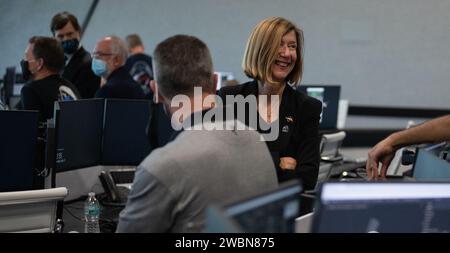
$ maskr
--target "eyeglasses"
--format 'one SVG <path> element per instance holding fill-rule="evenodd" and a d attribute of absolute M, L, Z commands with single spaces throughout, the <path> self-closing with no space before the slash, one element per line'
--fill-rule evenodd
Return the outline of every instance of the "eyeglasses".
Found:
<path fill-rule="evenodd" d="M 91 55 L 94 58 L 109 56 L 115 55 L 117 54 L 111 53 L 96 52 L 92 52 Z"/>

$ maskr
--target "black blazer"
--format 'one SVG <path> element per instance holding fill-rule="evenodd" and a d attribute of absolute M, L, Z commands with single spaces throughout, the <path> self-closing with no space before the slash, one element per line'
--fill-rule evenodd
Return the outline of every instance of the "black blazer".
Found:
<path fill-rule="evenodd" d="M 123 66 L 116 69 L 108 76 L 106 84 L 104 85 L 96 92 L 95 97 L 102 98 L 111 98 L 134 99 L 145 99 L 145 95 L 140 85 L 133 80 L 129 73 L 124 66 Z"/>
<path fill-rule="evenodd" d="M 91 64 L 92 60 L 90 54 L 81 46 L 75 53 L 72 57 L 69 62 L 65 67 L 62 76 L 66 79 L 70 81 L 78 90 L 82 98 L 93 98 L 96 92 L 100 86 L 100 78 L 93 73 L 91 69 Z"/>
<path fill-rule="evenodd" d="M 54 102 L 58 101 L 60 92 L 58 88 L 62 85 L 64 85 L 71 89 L 74 92 L 75 96 L 79 97 L 77 90 L 71 83 L 66 80 L 55 74 L 40 80 L 30 81 L 25 84 L 21 90 L 21 99 L 22 109 L 27 110 L 35 110 L 39 111 L 39 119 L 42 123 L 53 117 L 54 109 Z"/>
<path fill-rule="evenodd" d="M 291 86 L 287 85 L 283 93 L 279 113 L 279 137 L 274 141 L 270 141 L 266 142 L 271 153 L 277 170 L 277 175 L 280 182 L 296 178 L 301 180 L 305 189 L 314 189 L 317 179 L 320 161 L 320 139 L 318 131 L 322 105 L 320 101 L 295 90 Z M 242 95 L 245 97 L 258 94 L 258 82 L 256 80 L 236 86 L 226 87 L 220 89 L 219 94 L 226 105 L 231 104 L 225 100 L 227 95 Z M 288 156 L 297 160 L 297 166 L 295 171 L 280 170 L 279 165 L 279 158 Z M 258 121 L 258 132 L 265 133 L 261 129 Z M 235 115 L 237 115 L 237 109 L 235 106 Z M 248 116 L 248 105 L 246 115 Z M 248 121 L 244 123 L 248 124 Z"/>

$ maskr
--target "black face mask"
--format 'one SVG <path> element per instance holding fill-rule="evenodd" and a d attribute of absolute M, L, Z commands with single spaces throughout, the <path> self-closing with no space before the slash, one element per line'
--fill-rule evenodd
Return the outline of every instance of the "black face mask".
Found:
<path fill-rule="evenodd" d="M 65 54 L 72 54 L 76 52 L 78 48 L 79 44 L 79 43 L 78 39 L 74 39 L 70 40 L 62 41 L 61 44 L 63 48 Z"/>
<path fill-rule="evenodd" d="M 27 81 L 29 80 L 32 74 L 30 70 L 29 69 L 29 65 L 28 61 L 22 60 L 21 59 L 20 64 L 22 71 L 22 75 L 24 80 Z"/>

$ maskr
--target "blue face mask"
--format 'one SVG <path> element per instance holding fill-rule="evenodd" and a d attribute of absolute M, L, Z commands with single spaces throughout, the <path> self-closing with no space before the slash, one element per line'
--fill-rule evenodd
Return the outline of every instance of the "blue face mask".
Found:
<path fill-rule="evenodd" d="M 61 44 L 63 48 L 65 54 L 72 54 L 76 52 L 79 46 L 79 43 L 78 39 L 74 39 L 70 40 L 62 41 Z"/>
<path fill-rule="evenodd" d="M 91 67 L 94 74 L 100 77 L 105 76 L 107 72 L 107 66 L 106 62 L 95 58 L 93 58 Z"/>

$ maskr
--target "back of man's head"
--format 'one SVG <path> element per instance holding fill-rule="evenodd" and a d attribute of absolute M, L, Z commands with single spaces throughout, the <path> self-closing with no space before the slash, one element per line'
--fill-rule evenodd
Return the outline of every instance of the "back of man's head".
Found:
<path fill-rule="evenodd" d="M 42 58 L 44 62 L 44 66 L 50 71 L 56 73 L 62 70 L 64 66 L 64 52 L 60 44 L 55 38 L 35 36 L 29 39 L 29 43 L 34 45 L 33 52 L 32 50 L 33 56 L 37 59 Z"/>
<path fill-rule="evenodd" d="M 204 93 L 214 93 L 213 74 L 213 66 L 211 56 L 208 48 L 206 44 L 196 37 L 185 35 L 176 35 L 163 41 L 157 45 L 153 54 L 155 78 L 158 85 L 159 92 L 168 99 L 172 99 L 176 95 L 182 94 L 189 96 L 193 96 L 194 92 L 194 87 L 201 87 Z"/>
<path fill-rule="evenodd" d="M 137 34 L 131 34 L 127 36 L 126 36 L 125 40 L 129 51 L 137 47 L 143 47 L 143 44 L 141 39 L 139 35 Z"/>
<path fill-rule="evenodd" d="M 55 35 L 55 31 L 58 30 L 62 29 L 66 24 L 70 22 L 75 29 L 76 31 L 80 32 L 81 29 L 77 19 L 74 15 L 68 12 L 64 11 L 64 12 L 57 13 L 52 19 L 51 21 L 50 28 L 53 34 L 54 35 Z"/>

